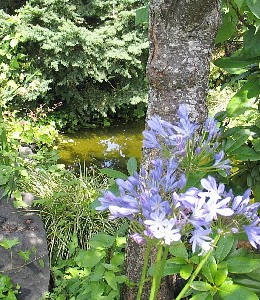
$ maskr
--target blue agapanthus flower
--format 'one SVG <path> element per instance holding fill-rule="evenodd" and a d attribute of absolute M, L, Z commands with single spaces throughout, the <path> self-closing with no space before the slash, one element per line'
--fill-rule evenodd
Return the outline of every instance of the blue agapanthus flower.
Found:
<path fill-rule="evenodd" d="M 260 203 L 251 203 L 250 198 L 251 191 L 247 190 L 243 195 L 234 197 L 232 190 L 227 191 L 223 183 L 218 184 L 215 178 L 211 175 L 201 179 L 196 187 L 187 187 L 187 183 L 192 172 L 224 170 L 230 171 L 229 161 L 225 159 L 225 151 L 216 151 L 219 135 L 216 120 L 208 119 L 200 136 L 196 131 L 197 125 L 189 121 L 186 106 L 181 106 L 178 111 L 180 121 L 173 125 L 157 116 L 148 121 L 150 129 L 144 132 L 144 147 L 155 148 L 168 152 L 168 156 L 152 160 L 150 170 L 141 169 L 139 175 L 136 171 L 133 176 L 129 176 L 127 180 L 117 179 L 116 183 L 120 194 L 116 195 L 109 191 L 105 191 L 99 199 L 100 205 L 97 209 L 101 211 L 109 210 L 111 219 L 122 218 L 127 218 L 131 220 L 136 230 L 131 236 L 137 243 L 142 244 L 149 238 L 168 245 L 181 239 L 190 240 L 192 251 L 206 252 L 212 248 L 213 232 L 236 233 L 244 231 L 253 247 L 260 245 L 260 220 L 257 213 Z"/>

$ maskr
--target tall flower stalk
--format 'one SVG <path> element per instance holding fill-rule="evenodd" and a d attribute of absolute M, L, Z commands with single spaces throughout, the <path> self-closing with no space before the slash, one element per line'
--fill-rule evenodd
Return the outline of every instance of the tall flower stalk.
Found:
<path fill-rule="evenodd" d="M 223 172 L 229 175 L 231 167 L 223 150 L 219 150 L 219 142 L 220 132 L 217 127 L 217 122 L 213 119 L 208 119 L 200 135 L 197 130 L 197 125 L 189 120 L 185 106 L 181 105 L 178 111 L 179 120 L 175 125 L 163 120 L 157 116 L 148 121 L 149 130 L 144 131 L 144 147 L 157 149 L 162 153 L 160 157 L 151 161 L 152 166 L 149 170 L 141 169 L 140 174 L 136 173 L 126 180 L 116 179 L 119 191 L 119 197 L 108 190 L 99 199 L 101 205 L 96 209 L 101 210 L 109 210 L 111 219 L 125 217 L 132 221 L 132 227 L 135 231 L 131 237 L 139 244 L 147 243 L 148 248 L 146 254 L 143 274 L 140 283 L 137 299 L 141 299 L 142 290 L 145 279 L 151 243 L 157 247 L 157 254 L 151 288 L 150 300 L 156 299 L 164 269 L 169 246 L 179 241 L 189 242 L 192 253 L 198 252 L 203 258 L 187 284 L 194 279 L 215 246 L 220 235 L 233 234 L 243 232 L 247 234 L 249 241 L 253 247 L 260 245 L 260 229 L 259 225 L 260 219 L 257 214 L 259 203 L 250 203 L 250 190 L 245 191 L 244 195 L 234 196 L 231 190 L 227 191 L 223 183 L 218 184 L 216 179 L 211 175 L 215 172 Z M 184 295 L 185 291 L 180 294 Z"/>

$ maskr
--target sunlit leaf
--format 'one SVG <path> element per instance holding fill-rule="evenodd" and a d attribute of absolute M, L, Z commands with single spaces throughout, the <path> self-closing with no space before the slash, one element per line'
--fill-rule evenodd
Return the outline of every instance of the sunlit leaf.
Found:
<path fill-rule="evenodd" d="M 252 292 L 248 289 L 242 286 L 230 283 L 225 283 L 220 287 L 218 292 L 222 300 L 257 300 L 259 299 L 256 294 Z"/>
<path fill-rule="evenodd" d="M 254 15 L 259 19 L 260 19 L 260 9 L 259 0 L 246 0 L 246 2 L 248 6 Z"/>

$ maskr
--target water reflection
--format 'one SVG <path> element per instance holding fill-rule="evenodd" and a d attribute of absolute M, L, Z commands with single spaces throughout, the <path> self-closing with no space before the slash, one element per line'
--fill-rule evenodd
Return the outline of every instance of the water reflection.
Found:
<path fill-rule="evenodd" d="M 67 166 L 72 165 L 78 162 L 84 163 L 85 162 L 87 166 L 96 165 L 99 167 L 111 167 L 115 169 L 122 170 L 126 170 L 126 162 L 131 156 L 135 156 L 139 161 L 141 157 L 142 139 L 143 139 L 142 132 L 144 129 L 144 120 L 129 124 L 119 124 L 115 126 L 107 128 L 89 129 L 84 131 L 71 134 L 65 134 L 60 136 L 60 142 L 58 148 L 61 158 L 60 162 L 65 163 Z"/>

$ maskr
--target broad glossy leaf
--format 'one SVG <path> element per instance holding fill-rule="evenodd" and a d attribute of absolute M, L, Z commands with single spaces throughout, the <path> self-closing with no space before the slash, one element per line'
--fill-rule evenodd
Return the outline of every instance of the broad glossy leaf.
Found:
<path fill-rule="evenodd" d="M 114 272 L 110 271 L 106 271 L 108 272 L 105 272 L 104 277 L 108 284 L 113 290 L 117 290 L 118 288 L 116 277 Z"/>
<path fill-rule="evenodd" d="M 238 133 L 244 129 L 244 127 L 242 126 L 235 126 L 237 127 L 229 128 L 226 130 L 225 131 L 222 136 L 225 138 L 231 136 L 232 136 Z"/>
<path fill-rule="evenodd" d="M 234 1 L 236 4 L 239 10 L 241 8 L 245 0 L 234 0 Z"/>
<path fill-rule="evenodd" d="M 242 146 L 232 152 L 232 156 L 237 160 L 244 161 L 256 161 L 260 160 L 260 153 L 255 151 L 254 149 L 248 146 Z"/>
<path fill-rule="evenodd" d="M 259 19 L 260 19 L 260 9 L 259 0 L 246 0 L 246 2 L 252 13 Z"/>
<path fill-rule="evenodd" d="M 125 259 L 125 257 L 124 253 L 115 253 L 111 259 L 111 264 L 116 265 L 114 266 L 119 266 L 123 264 Z"/>
<path fill-rule="evenodd" d="M 104 264 L 100 264 L 96 267 L 95 267 L 94 271 L 90 273 L 89 280 L 92 281 L 98 281 L 102 279 L 105 271 L 105 269 L 103 265 Z"/>
<path fill-rule="evenodd" d="M 231 250 L 233 246 L 234 242 L 234 236 L 232 235 L 224 235 L 226 236 L 221 236 L 218 242 L 216 249 L 213 254 L 218 263 L 225 259 Z"/>
<path fill-rule="evenodd" d="M 193 289 L 199 291 L 209 291 L 212 287 L 209 283 L 202 281 L 193 281 L 190 286 Z"/>
<path fill-rule="evenodd" d="M 77 256 L 76 256 L 74 260 L 77 264 L 80 267 L 84 267 L 91 268 L 98 264 L 106 255 L 106 252 L 104 251 L 98 251 L 95 249 L 91 249 L 87 250 L 79 250 L 79 252 Z"/>
<path fill-rule="evenodd" d="M 193 266 L 192 264 L 188 264 L 184 266 L 180 271 L 180 276 L 185 280 L 187 280 L 191 275 L 193 270 Z"/>
<path fill-rule="evenodd" d="M 189 174 L 185 188 L 186 189 L 190 188 L 191 187 L 198 187 L 200 185 L 200 181 L 206 174 L 206 172 L 195 172 L 190 174 Z"/>
<path fill-rule="evenodd" d="M 218 269 L 215 275 L 214 280 L 214 284 L 217 286 L 219 286 L 223 284 L 227 278 L 228 273 L 228 269 L 226 268 L 220 268 L 222 269 Z"/>
<path fill-rule="evenodd" d="M 259 41 L 260 37 L 260 30 L 259 30 L 254 26 L 250 26 L 249 30 L 246 31 L 244 35 L 244 45 L 243 52 L 246 57 L 255 57 L 260 55 L 260 45 Z"/>
<path fill-rule="evenodd" d="M 260 57 L 251 58 L 243 57 L 222 57 L 224 58 L 220 58 L 214 61 L 214 64 L 219 67 L 222 68 L 228 72 L 232 74 L 240 74 L 247 71 L 249 66 L 255 65 L 257 66 L 260 60 Z"/>
<path fill-rule="evenodd" d="M 180 265 L 174 264 L 170 262 L 169 261 L 168 259 L 166 262 L 166 264 L 163 272 L 163 276 L 171 275 L 179 273 L 180 271 L 185 265 Z M 148 272 L 148 274 L 152 276 L 153 274 L 153 268 L 150 268 Z"/>
<path fill-rule="evenodd" d="M 169 259 L 168 258 L 168 262 L 174 264 L 180 265 L 184 265 L 188 263 L 187 262 L 186 259 L 179 257 L 173 257 Z"/>
<path fill-rule="evenodd" d="M 229 117 L 236 117 L 245 112 L 248 108 L 252 107 L 253 103 L 255 102 L 255 98 L 248 98 L 248 94 L 254 86 L 256 81 L 258 80 L 258 77 L 254 76 L 249 79 L 232 98 L 229 102 L 226 109 L 228 118 Z"/>
<path fill-rule="evenodd" d="M 238 19 L 236 14 L 234 10 L 232 9 L 230 9 L 228 13 L 223 15 L 222 20 L 222 25 L 218 31 L 215 41 L 216 44 L 223 42 L 227 40 L 232 37 L 236 30 L 236 27 Z"/>
<path fill-rule="evenodd" d="M 227 260 L 226 261 L 228 265 L 228 270 L 230 273 L 245 274 L 250 272 L 260 267 L 260 259 L 256 259 L 245 257 L 234 257 L 236 258 L 231 258 Z"/>
<path fill-rule="evenodd" d="M 231 153 L 241 146 L 245 144 L 248 139 L 250 135 L 250 131 L 248 129 L 248 134 L 243 134 L 243 132 L 240 133 L 242 134 L 237 134 L 228 139 L 227 140 L 226 144 L 224 145 L 224 149 L 227 154 Z"/>
<path fill-rule="evenodd" d="M 202 269 L 202 273 L 207 279 L 210 283 L 214 283 L 214 278 L 217 271 L 217 266 L 215 258 L 214 258 L 212 254 L 203 266 Z"/>
<path fill-rule="evenodd" d="M 236 284 L 238 284 L 248 288 L 250 288 L 250 290 L 256 293 L 260 293 L 260 282 L 257 280 L 252 279 L 244 277 L 237 277 L 237 276 L 233 278 L 233 282 Z"/>
<path fill-rule="evenodd" d="M 115 242 L 116 238 L 113 236 L 107 235 L 109 234 L 98 233 L 91 238 L 89 242 L 89 245 L 94 248 L 99 248 L 103 249 L 106 248 L 110 248 Z"/>
<path fill-rule="evenodd" d="M 208 292 L 201 292 L 203 293 L 199 293 L 195 295 L 191 298 L 189 299 L 192 300 L 213 300 L 213 296 Z"/>
<path fill-rule="evenodd" d="M 186 260 L 188 259 L 188 253 L 186 248 L 183 242 L 181 242 L 181 241 L 177 243 L 170 246 L 169 251 L 170 253 L 176 257 L 182 258 Z"/>
<path fill-rule="evenodd" d="M 253 183 L 252 189 L 254 197 L 254 199 L 256 202 L 260 202 L 260 182 L 258 181 L 256 181 L 254 185 Z"/>
<path fill-rule="evenodd" d="M 260 268 L 259 268 L 257 269 L 256 269 L 246 275 L 249 277 L 260 282 Z"/>
<path fill-rule="evenodd" d="M 230 283 L 224 283 L 219 289 L 218 293 L 223 300 L 258 300 L 258 298 L 256 294 L 252 292 L 248 289 L 242 286 Z"/>
<path fill-rule="evenodd" d="M 256 75 L 254 76 L 255 80 L 251 87 L 248 90 L 247 96 L 249 99 L 254 98 L 259 96 L 260 92 L 259 75 Z M 259 39 L 260 41 L 260 36 Z"/>
<path fill-rule="evenodd" d="M 260 151 L 260 138 L 258 139 L 254 139 L 253 138 L 252 143 L 254 147 L 255 152 L 256 151 Z"/>

